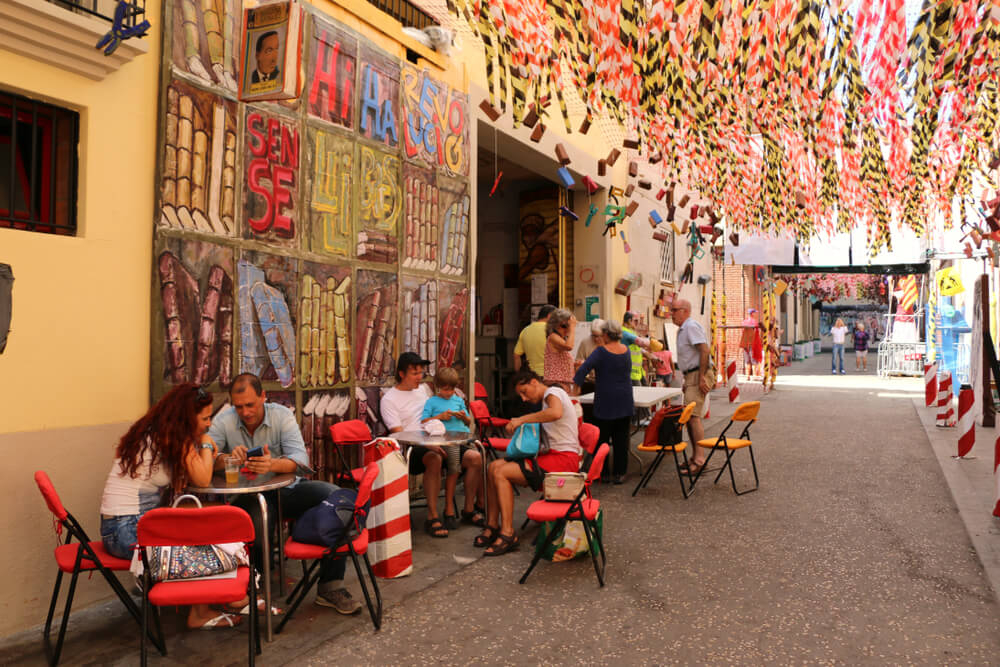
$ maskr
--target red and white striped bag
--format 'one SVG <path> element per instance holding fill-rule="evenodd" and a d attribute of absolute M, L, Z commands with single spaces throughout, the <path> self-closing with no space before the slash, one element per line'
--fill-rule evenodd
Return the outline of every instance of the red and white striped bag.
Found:
<path fill-rule="evenodd" d="M 395 578 L 412 574 L 412 544 L 410 528 L 410 510 L 407 463 L 398 443 L 390 439 L 378 439 L 365 447 L 365 464 L 376 462 L 379 467 L 379 473 L 373 485 L 371 508 L 366 522 L 369 533 L 369 552 L 375 574 L 381 578 Z"/>

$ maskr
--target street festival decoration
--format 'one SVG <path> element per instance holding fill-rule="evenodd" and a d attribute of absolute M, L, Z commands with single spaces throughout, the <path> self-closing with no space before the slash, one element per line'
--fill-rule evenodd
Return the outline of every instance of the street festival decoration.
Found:
<path fill-rule="evenodd" d="M 797 289 L 821 302 L 830 303 L 845 299 L 855 299 L 875 303 L 886 303 L 885 291 L 882 287 L 883 282 L 882 276 L 865 274 L 811 274 L 791 276 L 787 278 L 788 289 Z"/>
<path fill-rule="evenodd" d="M 448 0 L 449 11 L 465 20 L 484 45 L 490 105 L 505 113 L 509 104 L 515 128 L 531 113 L 544 119 L 553 96 L 567 129 L 572 131 L 563 90 L 574 87 L 586 108 L 585 124 L 604 113 L 618 121 L 628 138 L 622 146 L 652 156 L 672 156 L 659 162 L 666 182 L 683 180 L 695 185 L 734 230 L 787 232 L 806 242 L 812 234 L 866 227 L 870 255 L 891 247 L 890 228 L 904 225 L 923 236 L 926 221 L 957 198 L 971 205 L 973 177 L 997 164 L 997 117 L 1000 110 L 1000 4 L 997 0 L 925 2 L 915 24 L 908 30 L 905 0 L 850 3 L 843 0 L 666 0 L 649 4 L 632 0 L 556 1 Z M 1000 231 L 992 205 L 974 221 L 962 205 L 961 226 Z"/>

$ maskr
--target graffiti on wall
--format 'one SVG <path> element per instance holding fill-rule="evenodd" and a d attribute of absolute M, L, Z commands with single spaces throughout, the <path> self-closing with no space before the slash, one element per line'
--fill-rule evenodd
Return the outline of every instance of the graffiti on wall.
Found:
<path fill-rule="evenodd" d="M 356 375 L 359 383 L 377 385 L 392 382 L 395 365 L 395 334 L 397 315 L 397 278 L 395 274 L 377 271 L 359 270 L 357 274 L 357 312 L 355 322 Z"/>
<path fill-rule="evenodd" d="M 368 261 L 392 263 L 397 262 L 397 229 L 401 211 L 401 205 L 398 156 L 363 145 L 359 145 L 360 193 L 356 257 Z"/>
<path fill-rule="evenodd" d="M 467 176 L 469 171 L 468 100 L 465 94 L 434 78 L 425 70 L 419 70 L 409 64 L 401 68 L 401 82 L 403 109 L 402 131 L 404 155 L 406 159 L 417 159 L 435 167 L 443 168 L 453 175 Z"/>
<path fill-rule="evenodd" d="M 439 176 L 441 212 L 440 230 L 441 234 L 439 243 L 440 255 L 439 267 L 442 272 L 449 275 L 463 275 L 466 270 L 466 260 L 469 242 L 471 200 L 467 181 Z"/>
<path fill-rule="evenodd" d="M 330 427 L 349 418 L 351 403 L 349 390 L 338 390 L 336 391 L 312 391 L 304 393 L 302 415 L 300 427 L 311 466 L 314 470 L 326 473 L 335 465 L 335 454 L 332 447 Z"/>
<path fill-rule="evenodd" d="M 300 279 L 299 301 L 299 383 L 301 387 L 318 387 L 350 382 L 352 373 L 352 359 L 349 332 L 351 305 L 351 272 L 349 267 L 309 263 L 303 263 Z"/>
<path fill-rule="evenodd" d="M 240 328 L 240 372 L 252 372 L 263 380 L 277 380 L 284 388 L 293 385 L 296 362 L 295 311 L 288 305 L 296 302 L 296 259 L 247 251 L 238 263 L 238 300 Z"/>
<path fill-rule="evenodd" d="M 216 382 L 225 387 L 232 381 L 233 337 L 233 250 L 218 245 L 177 238 L 167 239 L 156 256 L 156 271 L 159 281 L 163 339 L 162 356 L 163 363 L 162 376 L 165 381 L 174 384 L 189 382 L 204 384 Z"/>
<path fill-rule="evenodd" d="M 423 270 L 434 270 L 437 264 L 436 257 L 437 245 L 435 241 L 438 236 L 439 194 L 433 171 L 405 162 L 403 166 L 404 228 L 403 257 L 401 263 L 404 268 L 413 268 Z"/>
<path fill-rule="evenodd" d="M 245 238 L 267 240 L 283 246 L 293 245 L 296 234 L 297 215 L 295 209 L 298 196 L 298 173 L 300 138 L 298 128 L 289 120 L 248 106 L 246 117 L 246 203 L 245 207 L 246 223 L 244 232 Z"/>
<path fill-rule="evenodd" d="M 312 222 L 309 249 L 314 252 L 325 253 L 346 257 L 351 253 L 351 234 L 354 154 L 354 144 L 349 138 L 339 133 L 309 129 L 312 163 L 312 182 L 310 204 Z"/>
<path fill-rule="evenodd" d="M 400 282 L 401 328 L 400 351 L 413 351 L 430 362 L 428 372 L 432 374 L 436 372 L 436 363 L 438 347 L 438 334 L 437 325 L 439 309 L 438 302 L 438 285 L 436 280 L 403 275 Z"/>
<path fill-rule="evenodd" d="M 174 229 L 189 230 L 228 236 L 234 233 L 236 141 L 235 104 L 175 80 L 167 89 L 162 179 L 160 184 L 161 202 L 160 224 Z"/>
<path fill-rule="evenodd" d="M 383 144 L 389 148 L 395 148 L 399 142 L 398 112 L 399 90 L 399 67 L 398 62 L 369 50 L 362 50 L 361 57 L 358 112 L 359 120 L 358 129 L 361 136 Z"/>
<path fill-rule="evenodd" d="M 193 76 L 206 83 L 220 86 L 233 93 L 237 91 L 236 76 L 236 61 L 242 17 L 242 3 L 231 0 L 178 0 L 172 4 L 173 37 L 171 53 L 174 67 Z"/>
<path fill-rule="evenodd" d="M 519 252 L 519 301 L 522 306 L 531 303 L 531 281 L 533 275 L 545 274 L 547 282 L 547 303 L 554 305 L 558 303 L 558 253 L 559 245 L 558 200 L 555 190 L 547 188 L 537 191 L 522 193 L 520 197 Z"/>
<path fill-rule="evenodd" d="M 357 69 L 357 39 L 348 32 L 319 18 L 314 18 L 306 89 L 308 113 L 312 116 L 351 130 L 355 129 L 355 117 L 354 98 Z"/>

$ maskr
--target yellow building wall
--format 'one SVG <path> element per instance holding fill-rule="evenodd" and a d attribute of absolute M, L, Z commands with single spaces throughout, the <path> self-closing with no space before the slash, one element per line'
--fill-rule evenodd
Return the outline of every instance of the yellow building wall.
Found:
<path fill-rule="evenodd" d="M 8 503 L 0 536 L 5 567 L 5 595 L 0 598 L 0 637 L 43 624 L 56 569 L 51 553 L 55 540 L 50 517 L 32 477 L 35 469 L 48 472 L 68 509 L 77 515 L 92 538 L 99 539 L 98 505 L 116 441 L 128 424 L 145 411 L 148 401 L 151 241 L 160 43 L 155 29 L 145 39 L 150 49 L 99 82 L 0 49 L 0 88 L 80 112 L 78 203 L 78 234 L 75 238 L 0 228 L 0 262 L 10 264 L 14 275 L 12 328 L 5 352 L 0 357 L 0 452 L 9 463 L 0 474 Z M 110 590 L 100 577 L 80 580 L 74 609 L 108 596 Z M 159 23 L 160 2 L 151 0 L 145 5 L 152 22 Z"/>

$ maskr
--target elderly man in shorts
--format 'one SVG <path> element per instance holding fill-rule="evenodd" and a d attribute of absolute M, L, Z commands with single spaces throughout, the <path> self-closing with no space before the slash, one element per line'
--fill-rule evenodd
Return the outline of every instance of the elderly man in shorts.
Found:
<path fill-rule="evenodd" d="M 673 323 L 679 327 L 677 335 L 676 356 L 677 365 L 683 376 L 684 403 L 696 403 L 694 413 L 688 423 L 690 440 L 694 443 L 704 438 L 704 431 L 701 416 L 704 412 L 704 400 L 715 384 L 714 372 L 710 366 L 710 358 L 708 340 L 703 326 L 691 317 L 691 303 L 684 299 L 674 300 L 671 316 Z M 688 468 L 692 475 L 698 474 L 707 459 L 707 449 L 696 447 Z"/>

